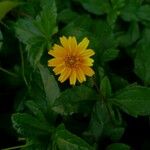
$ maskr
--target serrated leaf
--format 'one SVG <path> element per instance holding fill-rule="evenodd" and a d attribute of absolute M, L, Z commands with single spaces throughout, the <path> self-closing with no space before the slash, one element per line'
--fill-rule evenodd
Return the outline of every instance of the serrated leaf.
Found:
<path fill-rule="evenodd" d="M 104 0 L 93 0 L 95 1 L 91 0 L 78 0 L 86 10 L 92 13 L 97 15 L 101 15 L 109 11 L 110 5 L 108 0 L 102 1 Z"/>
<path fill-rule="evenodd" d="M 104 63 L 110 61 L 114 59 L 118 56 L 119 50 L 115 49 L 108 49 L 104 51 L 101 57 L 101 62 Z"/>
<path fill-rule="evenodd" d="M 80 16 L 79 16 L 76 18 L 66 26 L 62 29 L 61 34 L 64 35 L 68 36 L 72 35 L 77 37 L 78 40 L 81 40 L 85 37 L 90 37 L 89 34 L 90 36 L 89 30 L 91 26 L 92 21 L 90 17 L 87 15 L 82 15 Z M 79 23 L 80 21 L 80 25 Z"/>
<path fill-rule="evenodd" d="M 106 97 L 110 97 L 112 92 L 111 87 L 110 81 L 109 80 L 107 76 L 106 76 L 101 80 L 100 87 L 100 91 L 106 99 Z"/>
<path fill-rule="evenodd" d="M 58 21 L 65 23 L 69 23 L 75 19 L 73 18 L 77 18 L 78 16 L 78 15 L 75 11 L 71 11 L 73 10 L 67 8 L 67 9 L 62 10 L 58 15 Z"/>
<path fill-rule="evenodd" d="M 110 145 L 105 149 L 108 150 L 131 150 L 131 147 L 123 143 L 114 143 Z"/>
<path fill-rule="evenodd" d="M 93 103 L 97 98 L 97 96 L 96 92 L 92 89 L 88 87 L 84 86 L 77 86 L 70 89 L 68 89 L 61 93 L 60 97 L 59 97 L 56 99 L 54 104 L 52 108 L 55 112 L 65 115 L 68 115 L 77 112 L 81 112 L 88 113 L 88 111 L 91 111 L 91 106 Z"/>
<path fill-rule="evenodd" d="M 0 3 L 0 20 L 2 20 L 5 16 L 7 13 L 20 4 L 22 3 L 15 1 L 3 1 L 1 2 Z"/>
<path fill-rule="evenodd" d="M 123 89 L 119 92 L 115 94 L 114 99 L 114 104 L 118 106 L 121 109 L 127 113 L 131 115 L 136 117 L 136 116 L 140 115 L 141 116 L 150 115 L 150 88 L 148 88 L 140 86 L 130 86 L 128 87 Z"/>
<path fill-rule="evenodd" d="M 134 67 L 135 72 L 138 76 L 139 78 L 140 76 L 141 80 L 143 80 L 146 85 L 149 85 L 150 83 L 150 66 L 149 68 L 150 62 L 150 58 L 149 60 L 150 54 L 150 49 L 149 51 L 150 43 L 150 30 L 148 29 L 146 29 L 143 35 L 143 37 L 141 41 L 139 43 L 137 48 L 136 49 L 136 54 L 134 62 L 135 64 L 135 69 Z"/>
<path fill-rule="evenodd" d="M 17 113 L 12 115 L 12 120 L 14 128 L 18 131 L 17 132 L 23 135 L 29 137 L 36 136 L 49 135 L 52 131 L 54 129 L 45 122 L 42 122 L 36 118 L 28 114 L 24 113 L 25 114 L 21 113 L 23 114 L 19 113 Z"/>
<path fill-rule="evenodd" d="M 33 101 L 32 100 L 28 100 L 26 103 L 26 105 L 30 111 L 34 114 L 36 118 L 42 121 L 45 121 L 46 123 L 46 121 L 45 117 L 43 113 L 40 109 L 38 105 Z"/>
<path fill-rule="evenodd" d="M 121 10 L 121 14 L 122 18 L 126 21 L 138 21 L 139 19 L 137 13 L 139 9 L 140 5 L 139 1 L 134 0 L 130 1 L 131 0 L 126 0 L 126 2 L 125 7 Z"/>
<path fill-rule="evenodd" d="M 25 19 L 21 19 L 15 24 L 15 28 L 17 36 L 18 36 L 19 40 L 26 44 L 26 48 L 28 53 L 28 57 L 30 62 L 34 67 L 37 65 L 41 58 L 45 49 L 47 48 L 51 41 L 51 36 L 57 32 L 56 19 L 57 16 L 55 3 L 54 0 L 49 1 L 50 4 L 42 8 L 42 10 L 39 15 L 37 15 L 36 19 L 28 19 L 30 18 Z"/>
<path fill-rule="evenodd" d="M 122 34 L 122 35 L 118 37 L 118 39 L 120 43 L 120 45 L 125 47 L 129 46 L 135 42 L 137 41 L 137 40 L 140 36 L 139 26 L 138 23 L 133 21 L 132 23 L 131 21 L 129 28 L 127 32 Z"/>
<path fill-rule="evenodd" d="M 108 104 L 101 102 L 97 102 L 94 107 L 90 122 L 89 129 L 90 134 L 92 134 L 97 141 L 100 137 L 109 137 L 112 141 L 116 141 L 120 139 L 122 136 L 124 132 L 124 128 L 121 126 L 122 124 L 123 123 L 119 120 L 120 118 L 117 119 L 114 113 L 114 110 L 112 110 L 111 105 L 107 103 Z"/>
<path fill-rule="evenodd" d="M 64 125 L 60 125 L 57 129 L 55 134 L 54 137 L 55 147 L 59 148 L 57 149 L 66 150 L 94 150 L 89 144 L 84 141 L 84 140 L 68 131 L 64 128 Z"/>
<path fill-rule="evenodd" d="M 43 83 L 46 96 L 47 101 L 49 106 L 52 106 L 55 102 L 55 100 L 59 97 L 60 93 L 60 90 L 56 81 L 54 77 L 49 71 L 48 69 L 40 64 L 39 63 L 38 68 L 39 68 Z"/>

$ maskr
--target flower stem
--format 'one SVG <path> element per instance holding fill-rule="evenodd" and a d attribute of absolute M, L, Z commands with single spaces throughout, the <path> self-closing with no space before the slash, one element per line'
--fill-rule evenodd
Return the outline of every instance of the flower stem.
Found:
<path fill-rule="evenodd" d="M 16 146 L 8 148 L 1 149 L 4 150 L 13 150 L 23 148 L 27 146 L 28 145 L 19 145 L 21 146 Z"/>
<path fill-rule="evenodd" d="M 4 72 L 5 73 L 14 77 L 18 77 L 16 74 L 9 71 L 1 67 L 0 66 L 0 71 Z"/>

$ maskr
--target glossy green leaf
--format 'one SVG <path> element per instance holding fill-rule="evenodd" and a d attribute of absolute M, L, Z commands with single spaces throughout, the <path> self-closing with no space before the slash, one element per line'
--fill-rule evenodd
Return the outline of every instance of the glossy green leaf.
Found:
<path fill-rule="evenodd" d="M 78 0 L 86 10 L 94 14 L 99 15 L 100 15 L 107 12 L 109 9 L 110 5 L 108 0 L 102 1 L 104 0 L 93 0 L 95 1 L 91 0 Z"/>
<path fill-rule="evenodd" d="M 46 121 L 45 117 L 43 113 L 40 109 L 38 105 L 33 101 L 32 100 L 28 100 L 26 103 L 26 105 L 28 108 L 36 118 L 42 121 L 45 121 L 46 123 Z"/>
<path fill-rule="evenodd" d="M 54 0 L 50 0 L 50 4 L 43 8 L 39 15 L 37 15 L 36 19 L 21 19 L 15 24 L 15 28 L 17 36 L 18 36 L 19 40 L 26 44 L 26 49 L 28 53 L 29 62 L 35 67 L 37 65 L 41 58 L 43 54 L 45 49 L 48 48 L 49 43 L 50 45 L 51 36 L 57 32 L 56 19 L 57 16 L 55 3 Z"/>
<path fill-rule="evenodd" d="M 149 48 L 150 46 L 150 30 L 148 29 L 147 28 L 144 32 L 142 40 L 140 41 L 137 48 L 136 49 L 136 54 L 134 62 L 135 64 L 135 69 L 134 67 L 135 72 L 141 79 L 146 84 L 144 85 L 149 85 L 150 83 L 150 66 L 149 68 L 150 62 L 150 58 L 149 60 L 150 52 Z"/>
<path fill-rule="evenodd" d="M 93 110 L 89 126 L 89 133 L 97 140 L 101 137 L 105 137 L 109 138 L 113 141 L 118 141 L 122 136 L 124 132 L 124 127 L 122 127 L 122 121 L 121 123 L 120 118 L 115 118 L 118 116 L 115 116 L 114 111 L 109 103 L 103 102 L 97 102 L 94 107 Z"/>
<path fill-rule="evenodd" d="M 37 136 L 41 136 L 50 134 L 52 132 L 53 128 L 46 123 L 48 122 L 41 122 L 41 120 L 39 120 L 31 115 L 24 113 L 20 114 L 22 113 L 16 113 L 18 114 L 13 114 L 12 119 L 14 128 L 21 134 L 28 137 Z"/>
<path fill-rule="evenodd" d="M 60 91 L 57 83 L 54 77 L 49 71 L 48 69 L 40 64 L 39 63 L 38 68 L 39 68 L 43 83 L 46 96 L 46 97 L 48 104 L 48 105 L 52 106 L 55 102 L 55 100 L 59 97 L 60 93 Z"/>
<path fill-rule="evenodd" d="M 101 61 L 102 63 L 110 61 L 114 59 L 118 56 L 119 50 L 115 49 L 108 49 L 104 51 L 101 57 Z"/>
<path fill-rule="evenodd" d="M 91 146 L 82 139 L 79 137 L 66 130 L 63 125 L 60 125 L 57 129 L 55 134 L 54 137 L 55 147 L 59 148 L 57 149 L 66 150 L 93 150 L 95 149 L 91 147 L 93 146 Z"/>
<path fill-rule="evenodd" d="M 92 89 L 88 87 L 84 86 L 77 86 L 70 89 L 68 89 L 61 93 L 60 97 L 59 97 L 56 99 L 52 109 L 56 112 L 64 115 L 68 115 L 77 112 L 88 112 L 92 110 L 91 106 L 95 101 L 97 99 L 97 95 L 95 91 Z"/>
<path fill-rule="evenodd" d="M 116 94 L 114 97 L 114 101 L 115 105 L 116 105 L 121 109 L 130 115 L 135 116 L 139 116 L 137 115 L 143 116 L 150 115 L 150 88 L 139 86 L 130 86 L 126 88 L 125 88 L 118 92 Z"/>

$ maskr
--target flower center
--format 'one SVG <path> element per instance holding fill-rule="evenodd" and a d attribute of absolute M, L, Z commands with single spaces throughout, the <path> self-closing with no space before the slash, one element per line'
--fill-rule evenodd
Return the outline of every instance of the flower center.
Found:
<path fill-rule="evenodd" d="M 64 58 L 66 66 L 70 68 L 75 68 L 79 65 L 80 59 L 78 57 L 74 56 L 67 56 L 66 58 L 65 56 L 65 60 Z"/>

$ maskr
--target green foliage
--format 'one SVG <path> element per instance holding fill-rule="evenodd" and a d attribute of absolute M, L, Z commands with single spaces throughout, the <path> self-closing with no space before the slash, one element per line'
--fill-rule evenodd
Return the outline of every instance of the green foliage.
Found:
<path fill-rule="evenodd" d="M 45 49 L 46 48 L 48 48 L 49 43 L 50 45 L 51 36 L 57 32 L 56 22 L 56 18 L 57 14 L 56 13 L 56 9 L 55 2 L 52 0 L 48 2 L 47 2 L 45 7 L 45 4 L 42 8 L 42 11 L 37 15 L 35 19 L 25 18 L 27 19 L 20 19 L 15 25 L 15 27 L 16 33 L 19 39 L 20 40 L 24 43 L 26 44 L 26 50 L 27 50 L 30 63 L 34 66 L 39 62 L 42 56 Z"/>
<path fill-rule="evenodd" d="M 46 93 L 47 104 L 51 106 L 53 106 L 53 105 L 55 102 L 56 98 L 58 98 L 60 94 L 60 91 L 56 81 L 53 75 L 50 75 L 50 73 L 47 68 L 46 68 L 39 64 L 38 67 L 40 71 L 41 76 L 44 87 L 45 95 Z"/>
<path fill-rule="evenodd" d="M 91 0 L 78 0 L 86 10 L 94 14 L 99 15 L 100 15 L 107 12 L 109 10 L 110 4 L 109 5 L 108 0 L 105 1 L 101 0 L 93 0 L 95 1 Z"/>
<path fill-rule="evenodd" d="M 50 128 L 47 123 L 42 121 L 42 122 L 36 118 L 28 114 L 23 113 L 25 114 L 16 113 L 18 114 L 14 114 L 12 117 L 13 124 L 16 129 L 17 129 L 18 133 L 22 134 L 23 135 L 28 137 L 37 136 L 49 135 L 52 131 L 53 128 Z"/>
<path fill-rule="evenodd" d="M 150 39 L 149 35 L 150 31 L 149 29 L 146 29 L 144 32 L 143 37 L 140 41 L 137 47 L 135 59 L 134 58 L 135 64 L 135 72 L 143 81 L 145 85 L 149 85 L 150 83 L 150 71 L 149 66 L 150 62 L 149 55 L 150 51 L 149 50 L 150 43 Z"/>
<path fill-rule="evenodd" d="M 115 143 L 110 145 L 109 145 L 106 150 L 130 150 L 131 149 L 128 145 L 121 143 Z"/>
<path fill-rule="evenodd" d="M 1 2 L 0 3 L 0 20 L 2 20 L 5 16 L 7 13 L 20 4 L 22 3 L 15 1 L 3 1 Z"/>
<path fill-rule="evenodd" d="M 2 44 L 3 42 L 2 43 L 3 37 L 3 36 L 0 30 L 0 49 L 1 51 Z"/>
<path fill-rule="evenodd" d="M 115 94 L 114 99 L 115 97 L 114 103 L 124 111 L 131 115 L 135 116 L 142 115 L 150 115 L 150 108 L 149 110 L 150 105 L 150 101 L 149 97 L 150 93 L 150 88 L 139 86 L 130 86 L 128 87 L 123 89 L 117 93 Z"/>
<path fill-rule="evenodd" d="M 60 125 L 56 130 L 56 131 L 53 138 L 54 138 L 55 143 L 53 143 L 54 150 L 55 149 L 68 150 L 72 149 L 73 150 L 93 150 L 93 148 L 87 143 L 82 139 L 66 130 L 63 125 Z"/>
<path fill-rule="evenodd" d="M 90 109 L 91 105 L 95 102 L 98 96 L 97 96 L 96 92 L 92 89 L 88 87 L 84 86 L 77 86 L 71 89 L 68 89 L 62 92 L 60 96 L 56 99 L 52 109 L 56 112 L 61 114 L 64 115 L 69 115 L 76 112 L 76 113 L 79 112 L 85 113 L 83 112 L 89 113 L 87 112 L 91 110 Z"/>
<path fill-rule="evenodd" d="M 59 0 L 19 0 L 12 1 L 4 0 L 0 2 L 0 101 L 0 116 L 1 120 L 0 131 L 2 136 L 0 149 L 7 147 L 5 140 L 9 145 L 18 146 L 14 143 L 10 143 L 7 141 L 15 141 L 19 137 L 23 138 L 24 144 L 18 147 L 22 150 L 94 150 L 98 149 L 115 150 L 123 150 L 136 149 L 140 147 L 147 148 L 145 143 L 150 140 L 148 136 L 137 136 L 137 134 L 143 133 L 143 135 L 149 131 L 149 126 L 148 122 L 150 114 L 150 30 L 150 4 L 149 0 L 67 0 L 63 1 Z M 54 74 L 53 68 L 47 66 L 48 60 L 52 58 L 47 53 L 55 43 L 60 44 L 59 39 L 62 36 L 75 36 L 78 43 L 86 36 L 89 40 L 88 49 L 93 49 L 96 55 L 92 56 L 95 65 L 91 66 L 95 73 L 92 77 L 86 77 L 86 81 L 82 84 L 78 83 L 74 86 L 70 86 L 68 81 L 62 83 L 58 81 L 58 76 Z M 17 140 L 18 145 L 23 143 Z M 10 126 L 10 120 L 13 120 Z"/>

